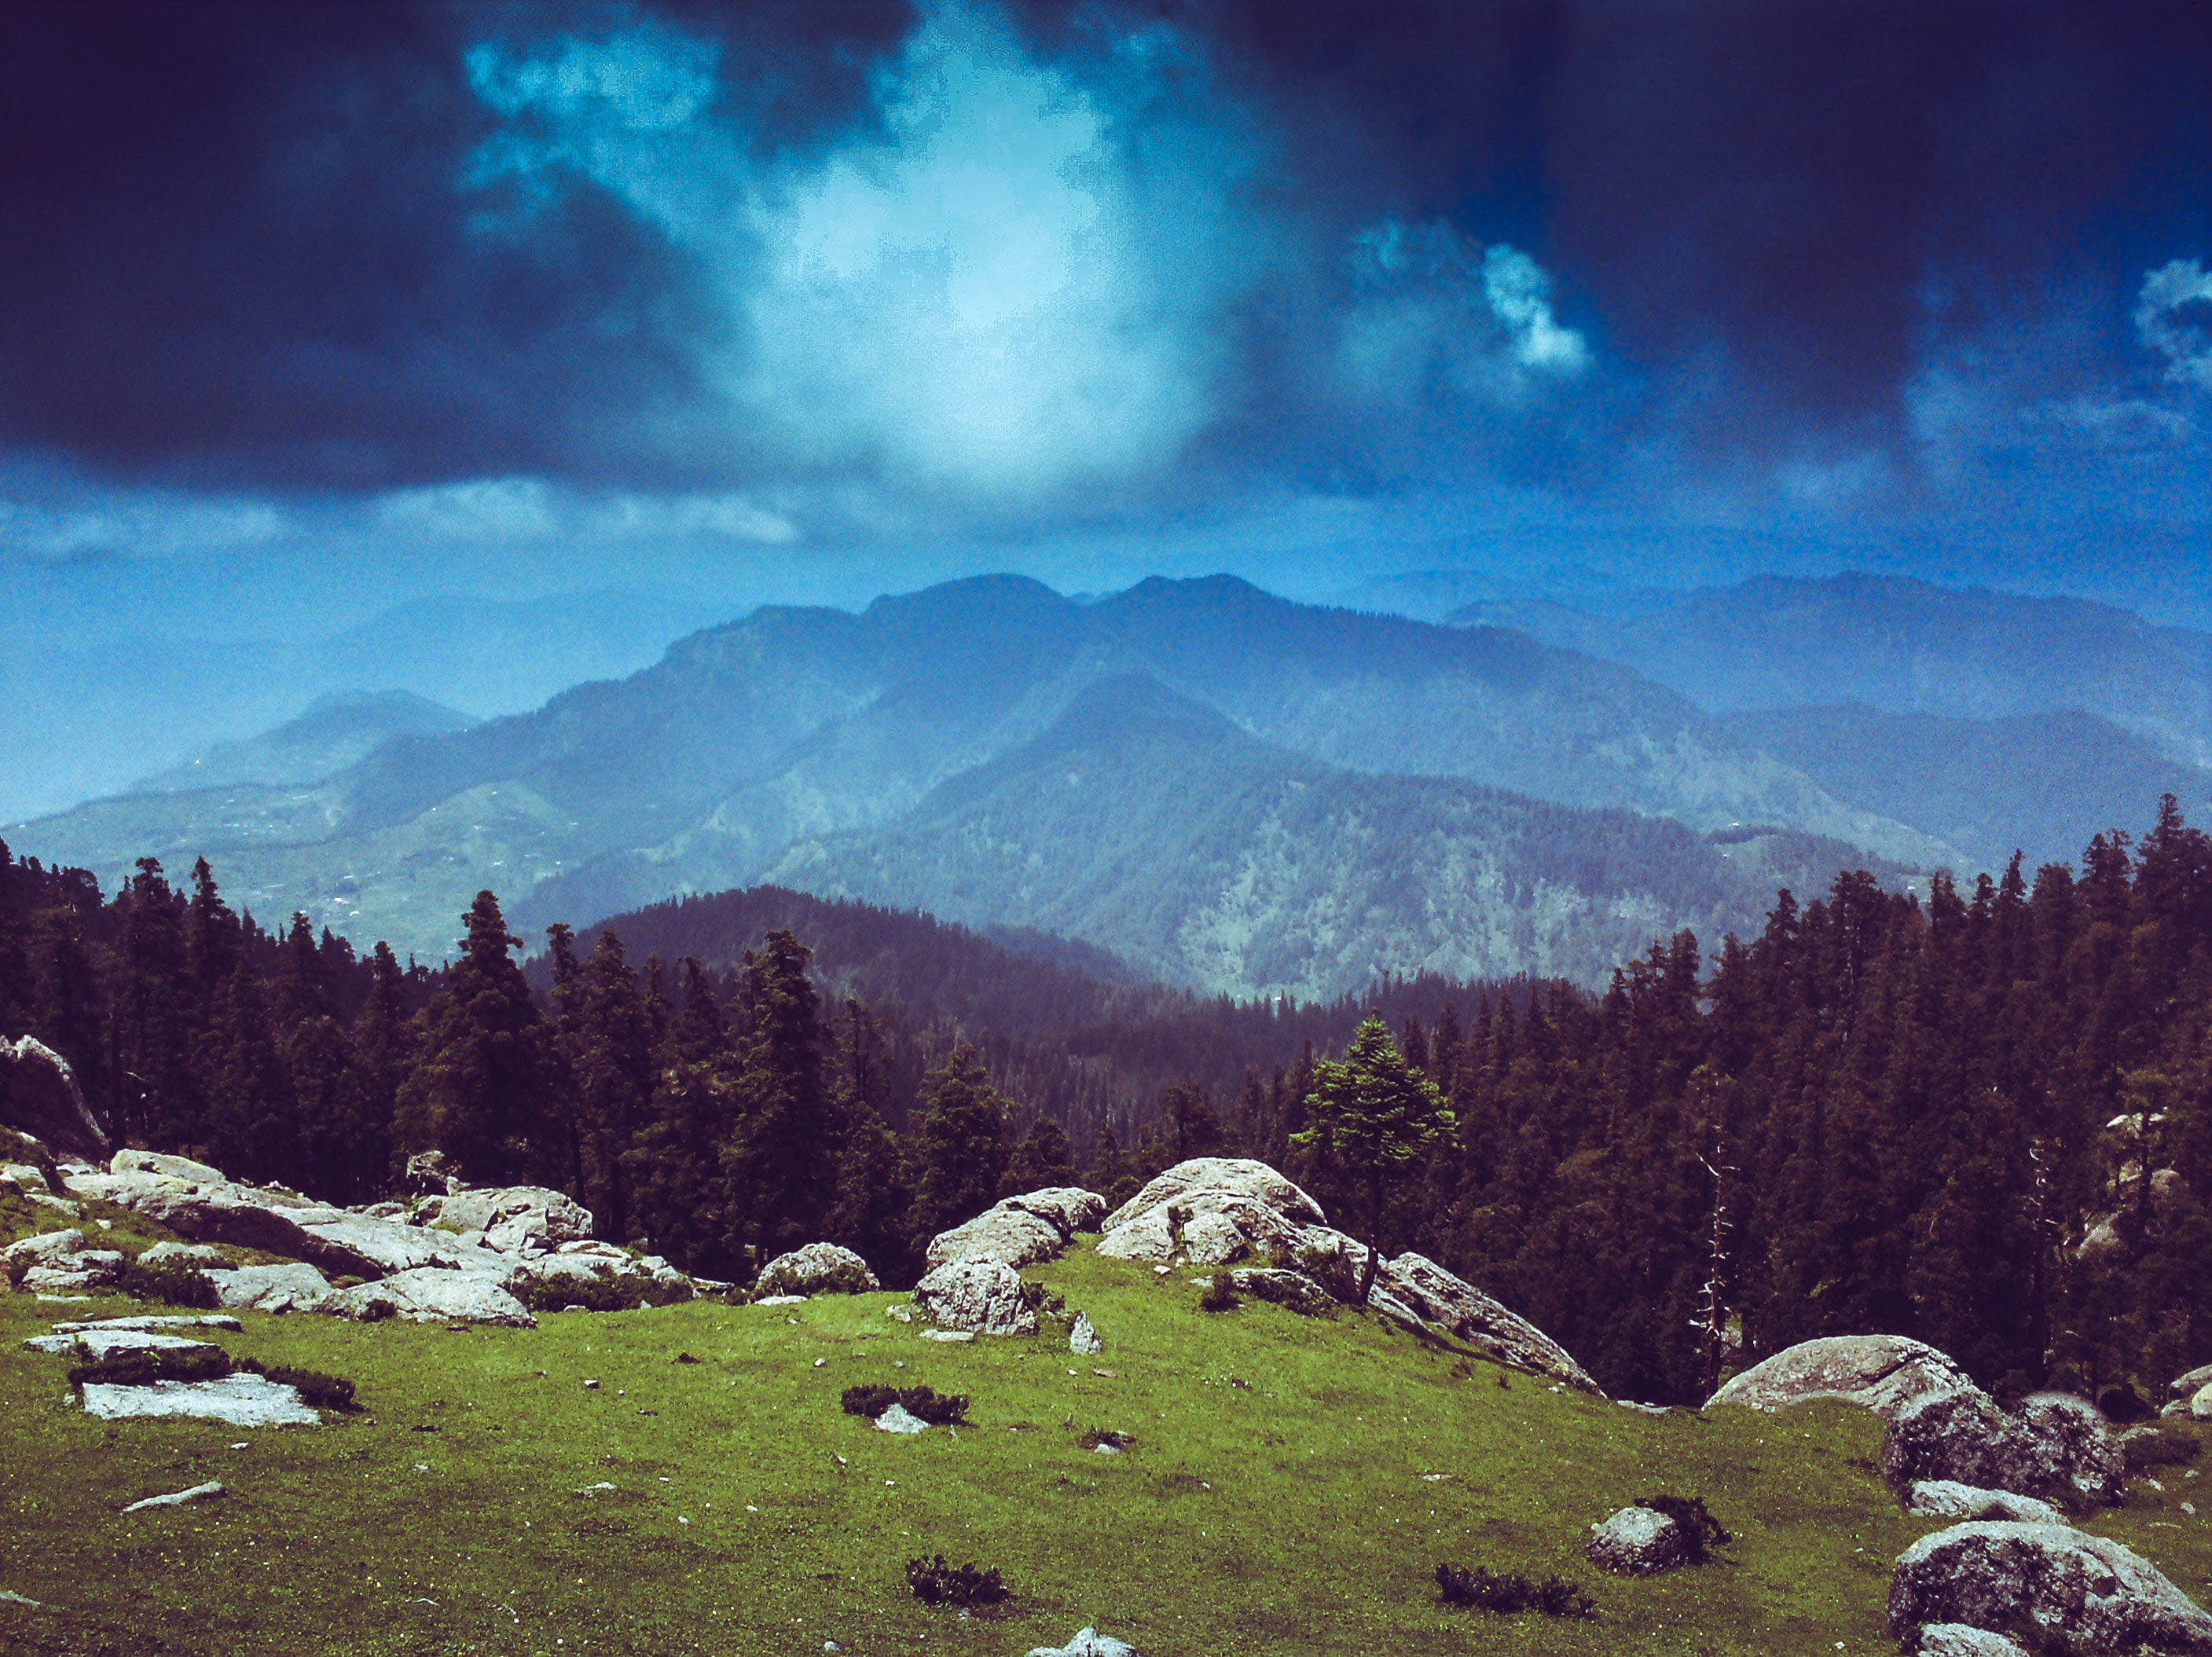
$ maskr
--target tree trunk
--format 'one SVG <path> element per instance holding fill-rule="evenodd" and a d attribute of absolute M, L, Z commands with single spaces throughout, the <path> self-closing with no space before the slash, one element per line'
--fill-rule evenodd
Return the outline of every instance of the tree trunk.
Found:
<path fill-rule="evenodd" d="M 1379 1273 L 1379 1250 L 1378 1234 L 1370 1233 L 1366 1259 L 1362 1274 L 1358 1296 L 1358 1305 L 1366 1305 Z"/>

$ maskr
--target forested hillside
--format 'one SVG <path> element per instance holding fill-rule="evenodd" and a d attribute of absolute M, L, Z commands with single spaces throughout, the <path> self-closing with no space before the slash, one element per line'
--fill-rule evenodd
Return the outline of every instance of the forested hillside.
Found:
<path fill-rule="evenodd" d="M 2168 799 L 2142 840 L 2099 835 L 2081 860 L 1910 895 L 1850 872 L 1805 903 L 1784 891 L 1753 937 L 1656 942 L 1595 993 L 1557 982 L 1510 994 L 1438 985 L 1396 986 L 1387 1009 L 1402 1059 L 1437 1085 L 1455 1119 L 1449 1139 L 1394 1194 L 1382 1224 L 1386 1247 L 1415 1247 L 1486 1287 L 1568 1345 L 1613 1393 L 1671 1400 L 1700 1397 L 1723 1366 L 1821 1333 L 1886 1330 L 1928 1338 L 2001 1390 L 2057 1379 L 2092 1390 L 2163 1380 L 2212 1356 L 2212 841 Z M 384 950 L 365 962 L 298 924 L 279 938 L 228 913 L 206 870 L 178 891 L 150 867 L 106 904 L 84 877 L 0 862 L 0 1034 L 29 1030 L 68 1053 L 119 1133 L 339 1198 L 373 1195 L 405 1150 L 438 1146 L 478 1179 L 535 1178 L 575 1192 L 614 1236 L 641 1235 L 699 1270 L 741 1276 L 758 1251 L 825 1235 L 855 1247 L 890 1276 L 911 1270 L 919 1243 L 1007 1190 L 1083 1177 L 1110 1191 L 1190 1153 L 1247 1148 L 1351 1212 L 1359 1198 L 1305 1129 L 1317 1059 L 1342 1042 L 1356 1009 L 1237 1008 L 1028 964 L 974 937 L 944 932 L 894 968 L 854 950 L 823 994 L 794 926 L 904 952 L 931 925 L 830 907 L 775 915 L 783 895 L 639 916 L 637 936 L 716 955 L 763 924 L 726 974 L 690 960 L 641 974 L 617 932 L 552 935 L 544 995 L 533 995 L 491 894 L 472 907 L 462 960 L 442 975 L 405 971 Z M 1196 1043 L 1217 1050 L 1162 1091 L 1140 1135 L 1109 1113 L 1094 1138 L 1006 1097 L 1017 1087 L 951 1028 L 994 1007 L 1024 1008 L 1030 1023 L 999 1051 L 1174 1071 Z M 903 1132 L 892 1123 L 898 1040 L 929 1047 Z M 1234 1100 L 1197 1082 L 1251 1053 Z M 882 985 L 880 1015 L 847 991 Z"/>

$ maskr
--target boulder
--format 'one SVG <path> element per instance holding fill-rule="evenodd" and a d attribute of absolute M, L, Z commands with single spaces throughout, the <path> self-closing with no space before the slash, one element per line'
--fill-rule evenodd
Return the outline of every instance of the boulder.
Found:
<path fill-rule="evenodd" d="M 611 1254 L 561 1252 L 519 1256 L 489 1256 L 489 1269 L 509 1292 L 520 1297 L 533 1287 L 570 1284 L 580 1287 L 594 1283 L 633 1280 L 670 1290 L 690 1290 L 692 1281 L 657 1257 L 637 1258 L 617 1248 Z"/>
<path fill-rule="evenodd" d="M 2186 1412 L 2191 1418 L 2197 1420 L 2212 1420 L 2212 1382 L 2209 1382 L 2196 1392 L 2187 1401 Z"/>
<path fill-rule="evenodd" d="M 464 1233 L 482 1231 L 487 1246 L 503 1252 L 550 1252 L 564 1242 L 590 1239 L 594 1217 L 563 1193 L 546 1187 L 518 1187 L 456 1190 L 444 1199 L 438 1215 L 438 1224 Z"/>
<path fill-rule="evenodd" d="M 229 1183 L 227 1176 L 216 1167 L 179 1156 L 127 1148 L 116 1153 L 110 1161 L 109 1171 L 117 1174 L 152 1174 L 198 1185 L 222 1185 Z"/>
<path fill-rule="evenodd" d="M 1072 1326 L 1068 1347 L 1072 1353 L 1081 1356 L 1096 1356 L 1103 1352 L 1103 1344 L 1086 1314 L 1078 1310 Z"/>
<path fill-rule="evenodd" d="M 965 1223 L 934 1236 L 926 1247 L 925 1262 L 933 1268 L 962 1259 L 988 1259 L 1014 1268 L 1057 1258 L 1065 1247 L 1067 1236 L 1055 1225 L 1033 1213 L 1002 1202 Z"/>
<path fill-rule="evenodd" d="M 1915 1543 L 1898 1559 L 1888 1600 L 1889 1631 L 1902 1642 L 1914 1642 L 1924 1624 L 1960 1624 L 2000 1632 L 2026 1626 L 2092 1651 L 2131 1652 L 2143 1646 L 2170 1653 L 2212 1654 L 2212 1619 L 2146 1560 L 2116 1542 L 2067 1527 L 2000 1520 L 1975 1520 L 1931 1533 Z"/>
<path fill-rule="evenodd" d="M 2030 1395 L 2021 1403 L 2016 1417 L 2027 1432 L 2029 1445 L 2030 1488 L 2057 1492 L 2062 1497 L 2080 1502 L 2117 1504 L 2124 1497 L 2125 1468 L 2122 1452 L 2102 1413 L 2086 1399 L 2063 1393 L 2045 1392 Z"/>
<path fill-rule="evenodd" d="M 144 1387 L 88 1384 L 82 1388 L 84 1409 L 99 1418 L 180 1417 L 210 1419 L 245 1427 L 318 1424 L 320 1418 L 316 1410 L 306 1405 L 295 1387 L 275 1383 L 251 1372 L 238 1372 L 217 1380 L 189 1382 L 165 1381 Z"/>
<path fill-rule="evenodd" d="M 120 1511 L 128 1514 L 155 1508 L 183 1505 L 219 1497 L 226 1494 L 225 1488 L 220 1482 L 210 1481 L 179 1491 L 150 1496 L 126 1505 Z"/>
<path fill-rule="evenodd" d="M 929 1423 L 905 1409 L 903 1405 L 895 1401 L 876 1417 L 874 1425 L 878 1429 L 901 1435 L 920 1434 L 927 1430 Z"/>
<path fill-rule="evenodd" d="M 58 1053 L 30 1035 L 11 1041 L 0 1038 L 0 1122 L 61 1152 L 95 1158 L 106 1157 L 110 1149 L 106 1133 L 86 1103 L 70 1065 Z"/>
<path fill-rule="evenodd" d="M 255 1309 L 274 1314 L 325 1311 L 336 1291 L 318 1268 L 302 1261 L 205 1271 L 204 1275 L 216 1285 L 220 1304 L 227 1308 Z"/>
<path fill-rule="evenodd" d="M 1203 1157 L 1187 1160 L 1162 1173 L 1103 1221 L 1100 1229 L 1110 1234 L 1143 1216 L 1182 1201 L 1197 1190 L 1216 1190 L 1253 1199 L 1295 1224 L 1322 1224 L 1326 1218 L 1319 1205 L 1306 1193 L 1267 1164 L 1250 1159 Z"/>
<path fill-rule="evenodd" d="M 461 1187 L 458 1168 L 441 1150 L 430 1150 L 414 1152 L 407 1159 L 401 1180 L 402 1189 L 410 1196 L 443 1196 Z"/>
<path fill-rule="evenodd" d="M 137 1314 L 56 1323 L 55 1332 L 71 1334 L 88 1331 L 112 1330 L 155 1331 L 189 1328 L 210 1328 L 237 1332 L 244 1326 L 237 1317 L 219 1314 Z"/>
<path fill-rule="evenodd" d="M 160 1223 L 191 1241 L 252 1248 L 307 1261 L 329 1272 L 372 1278 L 435 1264 L 457 1268 L 466 1258 L 458 1241 L 392 1222 L 373 1220 L 304 1199 L 289 1193 L 229 1183 L 204 1165 L 153 1153 L 128 1152 L 118 1155 L 144 1162 L 112 1171 L 70 1175 L 64 1181 L 74 1195 L 112 1201 Z"/>
<path fill-rule="evenodd" d="M 1924 1393 L 1893 1412 L 1881 1452 L 1881 1470 L 1895 1489 L 1906 1490 L 1919 1481 L 1953 1481 L 1980 1488 L 2018 1490 L 2048 1496 L 2051 1480 L 2036 1468 L 2034 1448 L 2027 1432 L 1977 1387 L 1952 1392 Z"/>
<path fill-rule="evenodd" d="M 1309 1250 L 1356 1251 L 1364 1261 L 1361 1246 L 1315 1222 L 1310 1224 L 1285 1216 L 1280 1210 L 1245 1192 L 1202 1187 L 1179 1191 L 1175 1199 L 1109 1224 L 1097 1247 L 1102 1255 L 1155 1264 L 1170 1264 L 1180 1255 L 1197 1266 L 1221 1266 L 1254 1259 L 1267 1261 L 1300 1258 Z M 1337 1274 L 1346 1278 L 1344 1299 L 1357 1297 L 1358 1269 Z"/>
<path fill-rule="evenodd" d="M 1646 1507 L 1626 1507 L 1591 1527 L 1593 1533 L 1585 1551 L 1591 1563 L 1616 1574 L 1642 1576 L 1654 1574 L 1686 1561 L 1690 1554 L 1690 1539 L 1680 1524 L 1670 1516 Z"/>
<path fill-rule="evenodd" d="M 0 1259 L 11 1267 L 55 1266 L 87 1250 L 88 1241 L 81 1229 L 70 1229 L 22 1238 L 0 1251 Z"/>
<path fill-rule="evenodd" d="M 1135 1648 L 1120 1640 L 1099 1634 L 1094 1628 L 1085 1627 L 1079 1631 L 1065 1647 L 1056 1648 L 1034 1648 L 1027 1657 L 1139 1657 Z"/>
<path fill-rule="evenodd" d="M 1603 1396 L 1594 1380 L 1565 1349 L 1541 1331 L 1472 1285 L 1419 1253 L 1407 1252 L 1386 1263 L 1378 1275 L 1378 1288 L 1384 1286 L 1427 1324 L 1443 1330 L 1492 1361 L 1510 1368 L 1553 1376 L 1579 1389 Z"/>
<path fill-rule="evenodd" d="M 231 1264 L 229 1258 L 221 1250 L 211 1246 L 163 1241 L 150 1246 L 138 1256 L 141 1266 L 152 1266 L 169 1263 L 197 1268 L 226 1268 Z"/>
<path fill-rule="evenodd" d="M 927 1273 L 916 1286 L 914 1302 L 942 1329 L 996 1335 L 1034 1335 L 1038 1326 L 1036 1314 L 1025 1295 L 1024 1284 L 1015 1270 L 997 1260 L 969 1258 L 951 1260 Z"/>
<path fill-rule="evenodd" d="M 0 1164 L 0 1186 L 11 1187 L 21 1193 L 52 1194 L 50 1182 L 44 1170 L 35 1165 L 18 1163 Z"/>
<path fill-rule="evenodd" d="M 2170 1392 L 2174 1397 L 2183 1399 L 2191 1398 L 2207 1386 L 2212 1384 L 2212 1364 L 2206 1364 L 2197 1368 L 2177 1378 L 2170 1385 Z"/>
<path fill-rule="evenodd" d="M 2025 1648 L 2007 1636 L 1960 1624 L 1931 1624 L 1922 1628 L 1917 1649 L 1919 1657 L 2030 1657 Z"/>
<path fill-rule="evenodd" d="M 1044 1188 L 1003 1199 L 1002 1206 L 1012 1205 L 1048 1221 L 1065 1237 L 1098 1229 L 1109 1210 L 1104 1197 L 1078 1187 Z"/>
<path fill-rule="evenodd" d="M 516 1327 L 536 1327 L 536 1320 L 496 1277 L 484 1273 L 420 1267 L 333 1294 L 324 1308 L 340 1315 L 366 1320 L 394 1316 L 410 1321 L 477 1323 Z"/>
<path fill-rule="evenodd" d="M 26 1349 L 53 1354 L 69 1354 L 81 1344 L 94 1359 L 104 1358 L 116 1352 L 162 1350 L 176 1350 L 210 1348 L 213 1344 L 155 1331 L 118 1328 L 112 1326 L 84 1327 L 31 1338 L 23 1342 Z"/>
<path fill-rule="evenodd" d="M 1920 1480 L 1911 1484 L 1907 1502 L 1908 1510 L 1918 1515 L 1960 1520 L 1979 1519 L 2007 1519 L 2022 1522 L 2063 1526 L 2068 1522 L 2064 1515 L 2048 1503 L 2012 1492 L 1982 1488 L 1949 1480 Z"/>
<path fill-rule="evenodd" d="M 754 1287 L 755 1295 L 879 1292 L 882 1284 L 863 1259 L 853 1251 L 826 1242 L 815 1242 L 777 1257 L 763 1268 Z"/>
<path fill-rule="evenodd" d="M 1716 1392 L 1705 1407 L 1728 1405 L 1771 1411 L 1814 1399 L 1834 1399 L 1860 1405 L 1889 1418 L 1909 1402 L 1926 1394 L 1979 1389 L 1961 1368 L 1937 1349 L 1901 1336 L 1872 1335 L 1823 1338 L 1798 1344 L 1735 1376 Z"/>
<path fill-rule="evenodd" d="M 23 1292 L 43 1295 L 74 1295 L 112 1284 L 122 1276 L 125 1257 L 118 1251 L 85 1251 L 73 1257 L 64 1266 L 33 1266 L 24 1273 L 18 1286 Z"/>

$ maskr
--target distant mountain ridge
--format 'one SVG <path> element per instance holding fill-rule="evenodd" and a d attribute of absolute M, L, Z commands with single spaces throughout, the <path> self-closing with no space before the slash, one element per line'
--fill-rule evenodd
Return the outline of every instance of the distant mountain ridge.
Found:
<path fill-rule="evenodd" d="M 1454 971 L 1600 973 L 1643 926 L 1750 912 L 1699 831 L 1771 823 L 1850 861 L 1867 853 L 1917 866 L 1950 855 L 1940 843 L 1835 797 L 1801 773 L 1746 746 L 1684 698 L 1625 670 L 1502 631 L 1460 629 L 1290 604 L 1231 578 L 1152 581 L 1087 603 L 1018 577 L 984 577 L 878 600 L 861 613 L 775 606 L 678 640 L 657 664 L 625 679 L 577 685 L 535 710 L 442 736 L 399 736 L 313 790 L 220 790 L 93 806 L 19 831 L 21 849 L 116 871 L 149 848 L 172 858 L 206 852 L 258 911 L 301 909 L 350 935 L 440 956 L 477 886 L 498 889 L 520 916 L 576 921 L 658 898 L 767 880 L 890 897 L 975 925 L 1008 923 L 1069 933 L 1188 983 L 1243 990 L 1297 985 L 1304 994 L 1427 961 L 1442 933 L 1396 913 L 1428 901 L 1380 847 L 1422 824 L 1439 882 L 1479 868 L 1505 894 L 1483 908 L 1489 942 Z M 1267 865 L 1271 919 L 1217 915 L 1172 864 L 1114 853 L 1077 812 L 1045 834 L 1064 802 L 1030 776 L 1055 742 L 1086 744 L 1103 802 L 1120 802 L 1115 766 L 1156 815 L 1126 827 L 1218 859 L 1263 834 L 1282 843 Z M 1615 920 L 1511 916 L 1574 885 L 1540 874 L 1520 828 L 1543 801 L 1542 835 L 1567 847 L 1616 843 L 1633 821 L 1655 868 L 1596 861 L 1617 887 L 1574 889 Z M 1375 912 L 1334 928 L 1293 918 L 1316 904 Z M 1025 845 L 1028 875 L 1011 883 L 989 847 Z M 1720 883 L 1694 901 L 1644 897 L 1705 879 Z M 1328 892 L 1310 883 L 1334 861 L 1352 871 Z M 983 844 L 961 839 L 979 812 L 994 825 Z M 1516 850 L 1479 853 L 1478 841 L 1494 831 Z"/>
<path fill-rule="evenodd" d="M 331 692 L 316 699 L 301 716 L 259 737 L 216 744 L 200 757 L 129 786 L 125 793 L 165 792 L 254 784 L 283 785 L 317 782 L 355 763 L 395 735 L 439 736 L 466 730 L 478 722 L 475 717 L 406 690 Z"/>

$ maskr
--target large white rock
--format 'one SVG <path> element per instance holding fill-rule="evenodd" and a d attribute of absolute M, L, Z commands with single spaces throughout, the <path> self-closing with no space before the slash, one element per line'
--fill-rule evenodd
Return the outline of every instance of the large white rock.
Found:
<path fill-rule="evenodd" d="M 70 1332 L 59 1332 L 28 1338 L 23 1344 L 27 1349 L 53 1354 L 70 1354 L 81 1344 L 94 1359 L 102 1359 L 119 1351 L 163 1350 L 177 1350 L 199 1349 L 215 1350 L 210 1343 L 154 1331 L 93 1327 Z"/>
<path fill-rule="evenodd" d="M 1077 1633 L 1065 1647 L 1056 1648 L 1034 1648 L 1027 1657 L 1139 1657 L 1135 1648 L 1118 1639 L 1099 1634 L 1094 1628 L 1086 1626 Z"/>
<path fill-rule="evenodd" d="M 366 1320 L 392 1316 L 417 1322 L 451 1321 L 533 1328 L 537 1320 L 494 1275 L 424 1267 L 334 1293 L 325 1308 L 337 1314 Z"/>
<path fill-rule="evenodd" d="M 1737 1375 L 1717 1391 L 1705 1406 L 1735 1405 L 1769 1412 L 1814 1399 L 1833 1399 L 1860 1405 L 1891 1419 L 1906 1404 L 1930 1393 L 1980 1390 L 1965 1371 L 1945 1354 L 1919 1341 L 1889 1334 L 1824 1338 L 1800 1343 Z"/>
<path fill-rule="evenodd" d="M 1255 1199 L 1282 1217 L 1297 1223 L 1320 1224 L 1326 1220 L 1321 1207 L 1310 1195 L 1268 1165 L 1251 1159 L 1205 1157 L 1185 1160 L 1155 1178 L 1102 1223 L 1101 1229 L 1110 1234 L 1139 1217 L 1182 1201 L 1191 1192 L 1203 1189 L 1222 1191 Z"/>
<path fill-rule="evenodd" d="M 1990 1518 L 2064 1527 L 2069 1521 L 2060 1511 L 2044 1502 L 2012 1492 L 1982 1488 L 1949 1480 L 1920 1480 L 1911 1484 L 1907 1504 L 1910 1511 L 1918 1515 L 1962 1520 Z"/>
<path fill-rule="evenodd" d="M 231 1264 L 230 1258 L 221 1250 L 212 1246 L 164 1241 L 149 1246 L 137 1258 L 141 1266 L 152 1266 L 171 1262 L 196 1268 L 228 1268 Z"/>
<path fill-rule="evenodd" d="M 1005 1204 L 1023 1209 L 1053 1224 L 1065 1236 L 1099 1229 L 1109 1207 L 1104 1197 L 1079 1187 L 1042 1188 L 1006 1199 Z"/>
<path fill-rule="evenodd" d="M 110 1172 L 119 1174 L 137 1173 L 151 1174 L 192 1183 L 218 1185 L 229 1183 L 223 1172 L 208 1164 L 177 1155 L 127 1149 L 115 1153 L 109 1163 Z"/>
<path fill-rule="evenodd" d="M 2026 1648 L 2006 1635 L 1960 1624 L 1931 1624 L 1921 1629 L 1917 1648 L 1918 1657 L 2030 1657 Z"/>
<path fill-rule="evenodd" d="M 763 1270 L 754 1287 L 754 1296 L 793 1294 L 806 1296 L 826 1292 L 877 1292 L 882 1288 L 879 1281 L 863 1259 L 852 1250 L 826 1242 L 814 1242 L 775 1258 Z"/>
<path fill-rule="evenodd" d="M 2175 1398 L 2188 1399 L 2196 1394 L 2207 1386 L 2212 1384 L 2212 1363 L 2197 1367 L 2176 1378 L 2170 1385 L 2170 1391 Z"/>
<path fill-rule="evenodd" d="M 324 1311 L 336 1292 L 320 1271 L 303 1261 L 204 1271 L 204 1274 L 216 1286 L 221 1304 L 226 1308 L 258 1310 L 276 1314 Z"/>
<path fill-rule="evenodd" d="M 518 1187 L 461 1189 L 445 1196 L 439 1212 L 439 1224 L 463 1233 L 483 1232 L 489 1247 L 506 1252 L 550 1252 L 563 1243 L 591 1238 L 594 1217 L 563 1193 L 546 1187 Z"/>
<path fill-rule="evenodd" d="M 122 1276 L 125 1257 L 118 1251 L 83 1249 L 64 1257 L 57 1265 L 33 1265 L 21 1277 L 20 1286 L 24 1292 L 47 1295 L 73 1295 L 111 1284 Z"/>
<path fill-rule="evenodd" d="M 64 1266 L 70 1257 L 84 1252 L 89 1245 L 82 1231 L 70 1229 L 37 1235 L 14 1242 L 0 1252 L 0 1258 L 10 1266 Z"/>
<path fill-rule="evenodd" d="M 1902 1642 L 1914 1641 L 1924 1624 L 1960 1624 L 1998 1631 L 2028 1623 L 2082 1649 L 2127 1653 L 2145 1646 L 2169 1653 L 2212 1654 L 2212 1619 L 2148 1562 L 2116 1542 L 2071 1528 L 1999 1520 L 1976 1520 L 1952 1527 L 1917 1540 L 1898 1560 L 1888 1600 L 1889 1631 Z"/>
<path fill-rule="evenodd" d="M 1066 1245 L 1066 1236 L 1050 1222 L 1033 1213 L 1002 1202 L 976 1217 L 933 1238 L 925 1249 L 926 1263 L 933 1268 L 960 1259 L 989 1259 L 1015 1268 L 1057 1258 Z"/>
<path fill-rule="evenodd" d="M 164 1381 L 145 1387 L 88 1384 L 82 1388 L 86 1412 L 104 1419 L 145 1417 L 188 1417 L 210 1419 L 246 1427 L 317 1424 L 319 1413 L 304 1403 L 296 1389 L 245 1371 L 216 1380 L 184 1382 Z"/>
<path fill-rule="evenodd" d="M 1385 1263 L 1378 1276 L 1377 1289 L 1385 1287 L 1430 1326 L 1443 1329 L 1499 1364 L 1534 1373 L 1549 1375 L 1582 1390 L 1603 1396 L 1594 1380 L 1562 1346 L 1540 1329 L 1453 1273 L 1417 1253 L 1407 1252 Z"/>
<path fill-rule="evenodd" d="M 1592 1535 L 1585 1548 L 1588 1558 L 1601 1568 L 1620 1575 L 1647 1575 L 1666 1569 L 1689 1557 L 1689 1541 L 1680 1523 L 1668 1514 L 1644 1507 L 1626 1507 L 1592 1527 Z"/>
<path fill-rule="evenodd" d="M 1024 1295 L 1023 1282 L 1017 1272 L 1000 1261 L 972 1258 L 951 1260 L 927 1273 L 915 1287 L 915 1303 L 942 1329 L 996 1335 L 1026 1335 L 1036 1332 L 1038 1317 Z"/>

